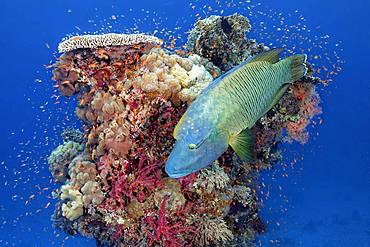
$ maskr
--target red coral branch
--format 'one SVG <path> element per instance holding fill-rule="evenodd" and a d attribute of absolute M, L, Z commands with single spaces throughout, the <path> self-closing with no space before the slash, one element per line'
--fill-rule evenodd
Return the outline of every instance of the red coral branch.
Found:
<path fill-rule="evenodd" d="M 167 221 L 166 214 L 166 204 L 168 199 L 167 195 L 163 200 L 160 207 L 158 211 L 158 215 L 151 215 L 143 219 L 144 223 L 148 225 L 151 230 L 147 230 L 148 241 L 148 245 L 151 246 L 155 243 L 163 244 L 163 246 L 168 247 L 173 247 L 184 246 L 183 240 L 181 238 L 181 234 L 187 232 L 192 232 L 194 227 L 188 226 L 183 226 L 179 220 L 176 224 L 171 224 Z"/>

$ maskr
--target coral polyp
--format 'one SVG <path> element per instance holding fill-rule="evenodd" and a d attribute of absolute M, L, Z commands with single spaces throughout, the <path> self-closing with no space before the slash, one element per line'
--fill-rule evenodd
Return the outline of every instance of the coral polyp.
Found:
<path fill-rule="evenodd" d="M 314 86 L 321 80 L 308 76 L 293 84 L 277 105 L 258 121 L 253 130 L 256 134 L 257 164 L 243 163 L 230 149 L 209 167 L 198 172 L 179 179 L 169 178 L 164 171 L 164 166 L 175 141 L 173 134 L 174 128 L 187 108 L 212 81 L 226 71 L 247 58 L 269 48 L 245 37 L 245 33 L 250 27 L 248 19 L 239 15 L 224 17 L 214 16 L 199 22 L 190 34 L 187 53 L 174 53 L 163 48 L 159 39 L 151 36 L 136 35 L 132 36 L 118 34 L 81 36 L 75 37 L 62 42 L 59 48 L 63 53 L 54 65 L 53 78 L 61 94 L 68 97 L 76 95 L 78 102 L 75 115 L 85 124 L 83 137 L 71 129 L 64 131 L 65 143 L 56 149 L 49 158 L 50 170 L 56 182 L 63 184 L 53 195 L 61 201 L 57 204 L 53 218 L 54 225 L 72 235 L 78 234 L 95 239 L 100 244 L 110 246 L 242 246 L 253 243 L 257 235 L 263 231 L 264 226 L 258 214 L 257 191 L 257 178 L 260 170 L 277 162 L 280 158 L 278 144 L 288 139 L 305 143 L 307 136 L 306 127 L 314 116 L 320 113 L 319 99 Z M 227 46 L 224 40 L 226 36 L 228 40 Z"/>

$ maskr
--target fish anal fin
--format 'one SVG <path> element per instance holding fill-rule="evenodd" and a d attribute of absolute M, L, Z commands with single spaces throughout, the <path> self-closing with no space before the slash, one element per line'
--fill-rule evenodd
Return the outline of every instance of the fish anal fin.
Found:
<path fill-rule="evenodd" d="M 246 128 L 238 134 L 236 135 L 231 135 L 229 139 L 229 144 L 237 155 L 239 156 L 242 161 L 251 163 L 255 161 L 255 139 L 254 135 L 251 130 L 251 129 Z"/>
<path fill-rule="evenodd" d="M 273 64 L 279 61 L 279 54 L 284 50 L 280 48 L 276 48 L 256 55 L 249 60 L 250 63 L 261 61 L 265 61 L 270 63 Z"/>

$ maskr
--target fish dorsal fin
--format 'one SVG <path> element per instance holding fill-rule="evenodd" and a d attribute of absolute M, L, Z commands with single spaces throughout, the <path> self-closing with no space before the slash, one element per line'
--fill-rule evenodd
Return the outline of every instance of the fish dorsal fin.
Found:
<path fill-rule="evenodd" d="M 265 61 L 270 63 L 273 64 L 279 61 L 279 54 L 284 50 L 280 48 L 276 48 L 256 55 L 249 60 L 247 61 L 250 63 L 261 61 Z"/>
<path fill-rule="evenodd" d="M 246 162 L 254 162 L 256 158 L 255 157 L 255 138 L 251 130 L 252 129 L 246 128 L 236 135 L 231 135 L 229 139 L 229 144 L 235 152 L 241 159 L 242 160 Z"/>
<path fill-rule="evenodd" d="M 202 94 L 204 94 L 208 92 L 213 88 L 219 84 L 223 79 L 234 72 L 240 68 L 244 67 L 246 64 L 255 62 L 264 61 L 273 64 L 279 61 L 279 55 L 284 50 L 280 48 L 276 48 L 265 52 L 263 52 L 254 56 L 249 58 L 240 64 L 236 66 L 219 77 L 214 80 L 204 89 L 203 88 Z"/>

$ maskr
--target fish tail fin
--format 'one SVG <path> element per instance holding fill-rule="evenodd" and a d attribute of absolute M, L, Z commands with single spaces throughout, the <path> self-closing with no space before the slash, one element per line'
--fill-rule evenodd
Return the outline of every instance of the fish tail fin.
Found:
<path fill-rule="evenodd" d="M 293 82 L 299 80 L 308 73 L 307 72 L 308 69 L 306 65 L 307 55 L 303 54 L 298 54 L 300 55 L 294 55 L 283 60 L 287 60 L 290 66 L 290 73 L 291 79 L 290 77 L 290 82 Z"/>

